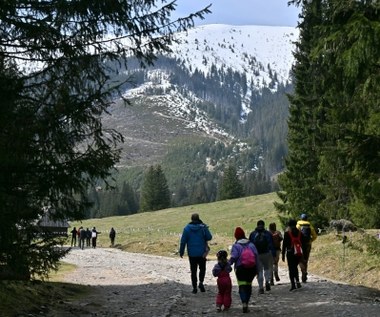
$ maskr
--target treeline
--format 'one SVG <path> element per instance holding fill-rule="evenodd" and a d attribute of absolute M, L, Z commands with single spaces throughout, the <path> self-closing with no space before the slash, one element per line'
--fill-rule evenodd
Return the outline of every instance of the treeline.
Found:
<path fill-rule="evenodd" d="M 277 184 L 264 174 L 260 157 L 260 150 L 256 146 L 256 152 L 252 149 L 238 149 L 233 145 L 228 146 L 224 143 L 201 138 L 189 140 L 184 137 L 170 146 L 169 151 L 160 164 L 144 168 L 140 167 L 126 169 L 115 175 L 117 183 L 113 189 L 108 189 L 100 184 L 97 188 L 92 188 L 88 193 L 88 198 L 93 204 L 87 211 L 86 218 L 114 216 L 119 215 L 127 215 L 142 211 L 151 211 L 171 207 L 190 205 L 272 192 L 277 189 Z"/>
<path fill-rule="evenodd" d="M 314 220 L 321 225 L 325 224 L 331 219 L 347 219 L 362 227 L 369 228 L 380 228 L 380 110 L 379 106 L 380 94 L 379 86 L 380 80 L 379 64 L 380 50 L 380 35 L 378 2 L 369 1 L 341 1 L 335 0 L 319 1 L 303 1 L 302 20 L 299 26 L 300 36 L 295 55 L 296 61 L 294 72 L 296 81 L 294 94 L 290 98 L 291 103 L 289 125 L 289 154 L 286 160 L 286 170 L 279 180 L 282 191 L 278 193 L 283 202 L 276 207 L 286 215 L 296 216 L 303 212 L 310 214 Z M 296 4 L 300 1 L 291 1 Z"/>

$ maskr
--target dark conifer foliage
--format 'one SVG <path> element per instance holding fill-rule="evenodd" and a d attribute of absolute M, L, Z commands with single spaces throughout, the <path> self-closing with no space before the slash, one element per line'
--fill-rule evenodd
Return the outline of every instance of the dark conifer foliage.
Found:
<path fill-rule="evenodd" d="M 166 178 L 162 170 L 161 164 L 154 166 L 150 166 L 145 175 L 143 184 L 141 190 L 141 194 L 140 203 L 142 211 L 152 211 L 164 209 L 170 207 L 171 198 L 169 189 Z"/>
<path fill-rule="evenodd" d="M 46 275 L 51 268 L 56 268 L 57 260 L 65 253 L 55 246 L 62 242 L 56 237 L 41 235 L 35 223 L 42 215 L 46 207 L 53 212 L 53 219 L 82 218 L 89 205 L 86 192 L 99 179 L 107 179 L 120 156 L 116 145 L 124 140 L 116 130 L 103 128 L 101 116 L 106 113 L 111 101 L 124 83 L 110 80 L 110 74 L 117 74 L 120 67 L 112 68 L 104 61 L 111 62 L 133 54 L 141 64 L 150 65 L 154 62 L 156 53 L 168 51 L 174 32 L 187 30 L 193 23 L 193 18 L 202 18 L 208 9 L 203 10 L 177 21 L 172 21 L 169 14 L 175 9 L 174 2 L 163 3 L 154 0 L 110 1 L 22 1 L 10 0 L 0 6 L 0 92 L 2 107 L 0 118 L 2 127 L 0 135 L 1 152 L 0 195 L 0 271 L 4 266 L 15 274 L 4 277 L 14 277 L 27 278 L 31 275 Z"/>
<path fill-rule="evenodd" d="M 380 227 L 379 207 L 380 189 L 379 183 L 380 165 L 379 97 L 379 78 L 378 63 L 380 55 L 380 34 L 378 5 L 372 1 L 318 1 L 292 1 L 303 5 L 303 21 L 300 25 L 301 31 L 301 38 L 296 55 L 297 63 L 295 69 L 296 82 L 295 93 L 291 98 L 291 106 L 289 124 L 289 154 L 286 164 L 286 171 L 280 179 L 280 183 L 284 192 L 280 196 L 286 200 L 286 210 L 293 215 L 303 212 L 311 213 L 321 225 L 331 219 L 347 218 L 364 227 Z"/>
<path fill-rule="evenodd" d="M 224 174 L 220 186 L 218 200 L 223 200 L 230 199 L 239 198 L 244 196 L 243 186 L 237 174 L 237 171 L 235 167 L 236 166 L 230 165 L 225 169 Z"/>

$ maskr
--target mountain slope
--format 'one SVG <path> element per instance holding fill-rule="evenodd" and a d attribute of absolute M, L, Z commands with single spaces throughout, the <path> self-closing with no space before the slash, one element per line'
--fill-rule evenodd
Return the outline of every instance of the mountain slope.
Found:
<path fill-rule="evenodd" d="M 285 128 L 288 105 L 283 94 L 288 91 L 291 81 L 290 72 L 293 61 L 292 51 L 299 32 L 295 28 L 284 27 L 209 25 L 195 28 L 186 33 L 177 34 L 180 43 L 173 44 L 172 53 L 166 56 L 159 56 L 154 66 L 143 69 L 131 60 L 124 74 L 125 78 L 132 76 L 135 87 L 126 87 L 124 96 L 132 103 L 126 106 L 121 100 L 115 102 L 111 110 L 111 115 L 104 118 L 105 126 L 115 128 L 123 134 L 125 141 L 119 168 L 138 166 L 142 167 L 168 161 L 173 162 L 177 161 L 166 157 L 170 152 L 173 156 L 172 143 L 182 143 L 181 151 L 185 150 L 189 139 L 189 147 L 194 147 L 194 140 L 208 139 L 213 142 L 207 144 L 209 149 L 201 159 L 205 174 L 210 170 L 209 162 L 213 162 L 220 172 L 230 162 L 236 165 L 241 174 L 259 170 L 266 159 L 272 167 L 266 167 L 265 173 L 269 177 L 281 167 L 277 157 L 284 157 L 286 132 Z M 169 176 L 169 183 L 175 184 L 179 180 L 171 179 L 181 177 L 185 180 L 187 171 L 180 176 Z M 173 170 L 181 170 L 180 166 L 171 166 Z M 214 146 L 219 148 L 213 151 Z"/>

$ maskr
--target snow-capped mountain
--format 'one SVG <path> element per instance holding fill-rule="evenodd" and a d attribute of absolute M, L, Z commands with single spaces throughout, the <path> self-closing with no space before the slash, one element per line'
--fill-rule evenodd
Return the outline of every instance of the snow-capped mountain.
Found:
<path fill-rule="evenodd" d="M 147 69 L 130 68 L 127 75 L 139 73 L 136 87 L 126 89 L 125 96 L 132 102 L 132 106 L 124 106 L 118 101 L 111 110 L 111 116 L 105 118 L 106 126 L 116 127 L 125 136 L 121 166 L 152 164 L 160 161 L 167 151 L 167 147 L 172 141 L 180 136 L 199 135 L 228 143 L 235 143 L 239 147 L 247 149 L 246 145 L 238 140 L 243 136 L 236 131 L 247 130 L 245 138 L 255 129 L 248 117 L 252 111 L 257 116 L 260 112 L 255 110 L 256 104 L 260 104 L 260 97 L 264 90 L 274 95 L 278 89 L 287 85 L 291 81 L 290 72 L 294 59 L 292 54 L 294 43 L 298 37 L 298 29 L 289 27 L 256 26 L 204 25 L 176 35 L 179 42 L 172 45 L 172 53 L 158 59 L 154 66 Z M 250 169 L 256 168 L 250 165 Z"/>
<path fill-rule="evenodd" d="M 172 46 L 173 52 L 172 56 L 180 60 L 183 65 L 193 72 L 197 69 L 207 75 L 210 71 L 212 63 L 218 68 L 226 68 L 230 67 L 239 72 L 246 74 L 248 80 L 258 87 L 262 87 L 271 81 L 269 70 L 276 72 L 278 76 L 278 80 L 283 83 L 289 80 L 289 74 L 294 58 L 292 54 L 292 48 L 295 42 L 298 38 L 298 29 L 290 27 L 260 26 L 234 26 L 228 25 L 217 24 L 202 26 L 192 29 L 185 33 L 179 33 L 177 37 L 180 42 Z"/>

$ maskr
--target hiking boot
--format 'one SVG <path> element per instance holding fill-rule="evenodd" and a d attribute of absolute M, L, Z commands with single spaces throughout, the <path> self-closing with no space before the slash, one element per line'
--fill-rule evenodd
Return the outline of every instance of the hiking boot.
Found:
<path fill-rule="evenodd" d="M 277 272 L 274 273 L 275 277 L 275 278 L 277 282 L 281 280 L 280 279 L 279 276 Z"/>
<path fill-rule="evenodd" d="M 205 292 L 205 288 L 203 284 L 201 283 L 200 282 L 199 286 L 198 286 L 201 292 Z"/>
<path fill-rule="evenodd" d="M 289 291 L 292 291 L 296 289 L 297 288 L 293 285 L 292 285 Z"/>
<path fill-rule="evenodd" d="M 197 293 L 197 288 L 193 288 L 192 293 L 195 294 Z"/>
<path fill-rule="evenodd" d="M 298 282 L 296 283 L 297 287 L 297 288 L 301 288 L 302 287 L 300 282 Z"/>
<path fill-rule="evenodd" d="M 222 311 L 222 310 L 221 306 L 217 306 L 216 309 L 216 310 L 218 313 Z"/>
<path fill-rule="evenodd" d="M 248 303 L 243 303 L 243 310 L 242 308 L 243 312 L 244 313 L 248 313 L 249 312 L 248 307 Z"/>
<path fill-rule="evenodd" d="M 302 282 L 305 283 L 307 282 L 307 272 L 303 273 L 305 272 L 302 272 Z"/>
<path fill-rule="evenodd" d="M 265 287 L 266 291 L 270 291 L 271 290 L 271 286 L 270 283 L 266 283 Z"/>
<path fill-rule="evenodd" d="M 259 290 L 258 294 L 264 294 L 264 288 L 259 288 Z"/>

